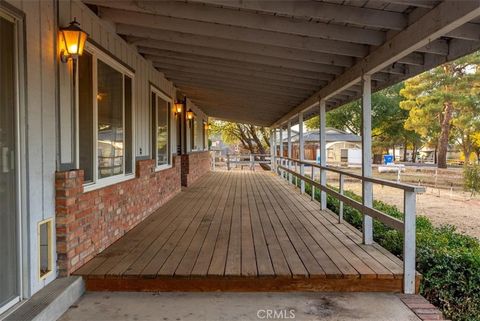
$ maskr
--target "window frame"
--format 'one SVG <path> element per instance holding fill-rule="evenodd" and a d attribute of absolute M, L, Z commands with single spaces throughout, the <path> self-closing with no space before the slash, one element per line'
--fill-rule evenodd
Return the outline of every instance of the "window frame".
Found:
<path fill-rule="evenodd" d="M 93 122 L 93 136 L 94 140 L 93 145 L 93 181 L 83 184 L 85 192 L 101 188 L 135 178 L 136 173 L 135 158 L 135 112 L 136 108 L 135 99 L 135 73 L 116 59 L 93 44 L 87 41 L 84 50 L 92 56 L 92 78 Z M 100 60 L 105 64 L 122 74 L 122 90 L 123 102 L 122 106 L 123 118 L 123 127 L 125 131 L 126 118 L 125 109 L 125 75 L 131 79 L 131 132 L 132 145 L 131 149 L 132 169 L 131 173 L 125 173 L 126 157 L 128 157 L 124 148 L 123 160 L 122 164 L 124 173 L 103 178 L 99 178 L 99 172 L 98 149 L 99 144 L 98 139 L 98 103 L 97 99 L 98 89 L 98 60 Z M 79 103 L 79 72 L 76 72 L 75 77 L 76 132 L 76 167 L 79 168 L 80 164 L 80 143 L 79 112 L 80 108 Z M 124 132 L 123 138 L 125 143 L 126 136 Z M 77 69 L 78 71 L 78 61 L 76 61 Z"/>
<path fill-rule="evenodd" d="M 167 123 L 168 127 L 167 131 L 167 144 L 168 160 L 168 164 L 158 165 L 158 157 L 157 150 L 158 152 L 157 140 L 153 141 L 153 137 L 157 137 L 158 119 L 158 103 L 155 104 L 155 120 L 151 119 L 150 124 L 150 132 L 152 141 L 151 144 L 151 158 L 155 160 L 155 170 L 156 172 L 172 168 L 173 166 L 172 140 L 172 108 L 174 108 L 174 103 L 173 98 L 169 96 L 152 84 L 150 84 L 150 93 L 149 97 L 150 105 L 150 114 L 152 118 L 154 112 L 151 110 L 153 106 L 152 99 L 153 93 L 158 101 L 159 98 L 167 102 L 167 116 L 168 114 Z M 155 121 L 155 128 L 153 126 Z M 155 136 L 153 133 L 155 129 Z"/>

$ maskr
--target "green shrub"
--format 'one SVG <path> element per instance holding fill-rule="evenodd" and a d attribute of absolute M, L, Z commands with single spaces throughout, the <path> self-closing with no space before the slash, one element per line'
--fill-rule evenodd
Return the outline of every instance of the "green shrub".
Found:
<path fill-rule="evenodd" d="M 464 186 L 466 190 L 471 192 L 473 196 L 473 194 L 480 192 L 480 165 L 466 165 L 464 168 Z"/>
<path fill-rule="evenodd" d="M 456 321 L 480 321 L 480 242 L 476 239 L 456 232 L 454 227 L 450 226 L 434 227 L 429 219 L 423 216 L 418 216 L 416 221 L 417 227 L 417 269 L 423 276 L 421 284 L 421 294 L 442 310 L 446 317 Z M 380 222 L 374 220 L 374 240 L 395 255 L 402 257 L 403 241 L 402 234 Z M 344 219 L 358 229 L 362 230 L 362 214 L 357 210 L 345 205 L 344 210 Z M 393 206 L 380 201 L 374 201 L 375 208 L 399 219 L 403 219 L 403 213 Z M 327 207 L 338 214 L 339 210 L 339 200 L 327 195 Z M 347 190 L 345 195 L 361 202 L 361 197 Z M 320 200 L 320 192 L 316 190 L 315 199 Z M 310 193 L 310 187 L 307 183 L 305 192 Z"/>

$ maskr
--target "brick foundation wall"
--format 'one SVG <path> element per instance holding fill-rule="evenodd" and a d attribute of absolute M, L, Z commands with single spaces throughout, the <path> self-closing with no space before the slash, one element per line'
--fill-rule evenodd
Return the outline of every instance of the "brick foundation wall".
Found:
<path fill-rule="evenodd" d="M 181 155 L 181 160 L 182 174 L 181 176 L 182 186 L 189 186 L 193 183 L 199 178 L 205 174 L 210 171 L 211 162 L 209 150 L 202 152 L 195 152 L 188 154 Z"/>
<path fill-rule="evenodd" d="M 120 183 L 88 192 L 84 192 L 83 183 L 83 170 L 76 170 L 56 173 L 56 226 L 58 262 L 60 274 L 64 276 L 69 275 L 126 233 L 175 195 L 181 191 L 181 176 L 180 157 L 174 157 L 172 168 L 155 172 L 155 160 L 141 160 L 136 162 L 136 177 Z"/>

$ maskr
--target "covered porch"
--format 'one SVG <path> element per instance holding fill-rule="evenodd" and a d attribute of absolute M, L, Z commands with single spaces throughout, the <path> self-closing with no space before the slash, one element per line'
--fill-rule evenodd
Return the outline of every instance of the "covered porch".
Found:
<path fill-rule="evenodd" d="M 368 291 L 401 292 L 403 287 L 403 262 L 377 244 L 369 245 L 362 244 L 362 236 L 354 227 L 345 223 L 340 224 L 332 211 L 320 209 L 320 205 L 270 171 L 217 171 L 209 173 L 192 186 L 180 193 L 120 239 L 74 273 L 85 278 L 87 290 L 98 291 L 307 291 Z"/>

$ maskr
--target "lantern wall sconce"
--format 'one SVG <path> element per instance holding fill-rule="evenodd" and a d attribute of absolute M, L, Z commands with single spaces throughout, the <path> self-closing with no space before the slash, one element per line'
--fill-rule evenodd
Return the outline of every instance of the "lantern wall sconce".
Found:
<path fill-rule="evenodd" d="M 67 63 L 69 59 L 76 59 L 82 55 L 88 35 L 87 33 L 80 28 L 80 24 L 75 19 L 71 22 L 70 22 L 69 26 L 60 29 L 60 39 L 62 47 L 60 54 L 60 58 L 62 62 Z"/>
<path fill-rule="evenodd" d="M 174 109 L 175 115 L 180 115 L 182 113 L 183 107 L 183 103 L 179 102 L 175 103 L 174 104 Z"/>
<path fill-rule="evenodd" d="M 186 118 L 189 120 L 193 120 L 194 116 L 194 114 L 192 110 L 188 110 L 186 114 Z"/>

